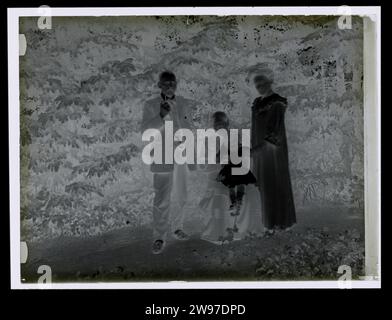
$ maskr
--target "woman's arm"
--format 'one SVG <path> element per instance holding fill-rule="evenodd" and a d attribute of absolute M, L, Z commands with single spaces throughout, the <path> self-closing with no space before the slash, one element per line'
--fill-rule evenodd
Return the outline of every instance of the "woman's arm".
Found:
<path fill-rule="evenodd" d="M 267 133 L 265 139 L 268 142 L 274 144 L 272 145 L 280 146 L 282 142 L 283 132 L 284 134 L 283 130 L 284 116 L 287 105 L 282 102 L 278 101 L 279 102 L 275 102 L 272 106 L 272 112 L 273 112 L 268 124 Z"/>
<path fill-rule="evenodd" d="M 252 156 L 259 152 L 263 147 L 266 143 L 264 139 L 262 137 L 258 138 L 257 135 L 261 133 L 258 132 L 257 115 L 256 116 L 257 111 L 252 106 L 251 126 L 251 132 L 250 145 L 251 147 L 250 152 L 251 156 Z M 255 105 L 257 98 L 253 104 L 254 105 Z"/>

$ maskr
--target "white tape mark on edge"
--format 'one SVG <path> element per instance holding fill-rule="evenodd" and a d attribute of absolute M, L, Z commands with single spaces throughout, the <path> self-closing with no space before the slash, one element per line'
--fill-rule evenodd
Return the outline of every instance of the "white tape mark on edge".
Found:
<path fill-rule="evenodd" d="M 21 262 L 22 264 L 26 263 L 28 256 L 28 247 L 26 242 L 22 241 L 20 244 L 20 256 Z"/>
<path fill-rule="evenodd" d="M 27 46 L 26 38 L 24 34 L 19 34 L 19 56 L 24 56 L 26 52 Z"/>

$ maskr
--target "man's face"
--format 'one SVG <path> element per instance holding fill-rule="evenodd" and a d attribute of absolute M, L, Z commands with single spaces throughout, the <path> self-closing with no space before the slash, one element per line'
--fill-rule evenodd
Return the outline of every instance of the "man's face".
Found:
<path fill-rule="evenodd" d="M 161 80 L 158 85 L 161 90 L 163 94 L 169 97 L 172 97 L 175 93 L 177 86 L 177 82 L 172 80 Z"/>
<path fill-rule="evenodd" d="M 266 77 L 263 75 L 259 75 L 254 78 L 255 89 L 256 88 L 260 95 L 264 95 L 268 93 L 271 89 L 271 84 L 272 84 L 271 80 Z"/>

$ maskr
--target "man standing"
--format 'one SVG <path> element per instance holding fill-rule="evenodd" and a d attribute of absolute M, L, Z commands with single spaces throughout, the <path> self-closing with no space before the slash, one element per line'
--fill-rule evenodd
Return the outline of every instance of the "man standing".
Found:
<path fill-rule="evenodd" d="M 152 163 L 151 168 L 153 175 L 154 201 L 153 202 L 153 217 L 154 239 L 152 250 L 153 254 L 158 254 L 162 252 L 165 246 L 168 233 L 171 233 L 178 240 L 186 240 L 190 237 L 183 231 L 183 211 L 187 198 L 187 184 L 188 166 L 164 162 L 163 160 L 162 164 Z M 177 84 L 176 76 L 171 71 L 165 71 L 160 74 L 158 85 L 161 91 L 160 96 L 147 101 L 144 107 L 141 130 L 143 131 L 154 128 L 161 131 L 162 139 L 163 154 L 165 154 L 165 121 L 172 121 L 174 133 L 181 128 L 191 129 L 189 112 L 194 101 L 175 95 Z"/>

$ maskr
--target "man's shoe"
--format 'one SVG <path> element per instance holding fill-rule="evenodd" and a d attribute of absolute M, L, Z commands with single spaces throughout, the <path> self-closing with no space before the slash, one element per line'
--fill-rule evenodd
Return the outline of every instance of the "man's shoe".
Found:
<path fill-rule="evenodd" d="M 236 206 L 235 215 L 238 216 L 240 215 L 241 211 L 242 203 L 242 199 L 241 201 L 237 201 Z"/>
<path fill-rule="evenodd" d="M 189 236 L 183 231 L 180 229 L 177 230 L 173 233 L 175 234 L 173 234 L 176 239 L 182 241 L 189 240 Z"/>
<path fill-rule="evenodd" d="M 233 203 L 232 205 L 231 203 L 228 211 L 231 216 L 236 216 L 236 203 Z"/>
<path fill-rule="evenodd" d="M 162 253 L 162 250 L 163 252 L 165 246 L 165 242 L 162 240 L 158 240 L 154 241 L 152 248 L 152 253 L 154 254 L 158 254 Z"/>

